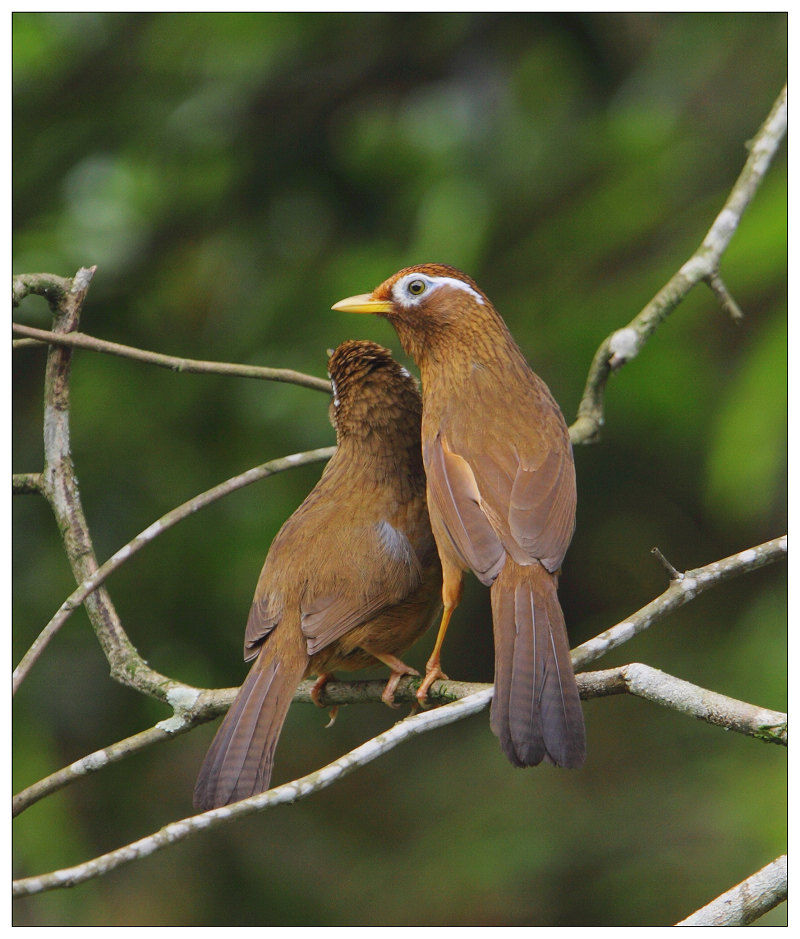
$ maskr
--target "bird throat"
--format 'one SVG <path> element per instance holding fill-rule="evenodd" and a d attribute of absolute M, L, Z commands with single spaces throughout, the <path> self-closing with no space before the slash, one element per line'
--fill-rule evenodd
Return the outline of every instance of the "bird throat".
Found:
<path fill-rule="evenodd" d="M 500 317 L 487 309 L 488 314 L 459 321 L 450 320 L 442 321 L 430 320 L 422 327 L 402 316 L 389 317 L 407 354 L 413 358 L 419 369 L 424 393 L 427 388 L 446 383 L 453 392 L 457 385 L 473 386 L 485 380 L 501 380 L 505 371 L 529 370 L 526 360 Z"/>

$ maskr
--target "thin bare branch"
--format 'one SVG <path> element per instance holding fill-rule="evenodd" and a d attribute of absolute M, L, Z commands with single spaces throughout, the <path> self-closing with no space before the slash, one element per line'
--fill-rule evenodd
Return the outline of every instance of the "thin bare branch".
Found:
<path fill-rule="evenodd" d="M 571 652 L 575 668 L 582 668 L 651 626 L 655 622 L 672 612 L 708 589 L 741 574 L 782 559 L 787 555 L 787 535 L 743 551 L 700 568 L 679 574 L 671 580 L 667 589 L 662 594 L 625 620 L 579 646 Z"/>
<path fill-rule="evenodd" d="M 187 725 L 180 730 L 170 733 L 157 726 L 153 727 L 87 755 L 67 766 L 45 777 L 16 794 L 12 797 L 12 816 L 15 817 L 36 802 L 78 780 L 158 742 L 170 739 L 179 733 L 189 730 L 191 725 Z"/>
<path fill-rule="evenodd" d="M 670 580 L 680 579 L 681 574 L 664 555 L 658 547 L 654 547 L 651 552 L 668 573 Z"/>
<path fill-rule="evenodd" d="M 785 902 L 788 896 L 788 884 L 787 855 L 782 855 L 746 879 L 688 917 L 675 925 L 680 926 L 745 926 L 755 921 L 780 903 Z"/>
<path fill-rule="evenodd" d="M 788 721 L 786 713 L 766 709 L 703 688 L 641 663 L 631 663 L 620 667 L 600 672 L 580 673 L 577 677 L 581 697 L 585 699 L 624 693 L 628 693 L 711 724 L 768 742 L 788 746 Z"/>
<path fill-rule="evenodd" d="M 714 270 L 705 278 L 706 282 L 714 294 L 715 294 L 720 305 L 731 317 L 736 322 L 741 322 L 744 318 L 744 314 L 718 273 Z"/>
<path fill-rule="evenodd" d="M 787 122 L 787 91 L 785 85 L 766 120 L 751 143 L 747 160 L 723 207 L 699 247 L 680 269 L 630 323 L 607 337 L 597 350 L 591 365 L 576 421 L 569 427 L 572 444 L 593 443 L 599 439 L 604 421 L 604 393 L 609 376 L 636 356 L 652 333 L 660 326 L 695 285 L 706 281 L 734 318 L 741 317 L 741 312 L 719 276 L 719 263 L 739 224 L 743 214 L 761 183 L 785 135 Z"/>
<path fill-rule="evenodd" d="M 19 324 L 12 323 L 13 333 L 44 343 L 88 350 L 123 357 L 179 372 L 211 374 L 217 374 L 289 383 L 331 394 L 329 381 L 289 369 L 253 366 L 231 363 L 197 360 L 167 355 L 99 339 L 85 333 L 75 332 L 65 335 Z"/>

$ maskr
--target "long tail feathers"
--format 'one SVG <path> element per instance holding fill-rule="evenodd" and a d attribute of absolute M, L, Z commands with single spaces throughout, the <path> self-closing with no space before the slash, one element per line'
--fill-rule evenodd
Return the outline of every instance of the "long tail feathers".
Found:
<path fill-rule="evenodd" d="M 197 809 L 206 810 L 240 800 L 268 788 L 272 770 L 275 748 L 295 690 L 303 675 L 304 665 L 275 659 L 260 662 L 263 651 L 255 662 L 218 730 L 201 767 L 195 787 L 193 803 Z"/>
<path fill-rule="evenodd" d="M 579 767 L 585 761 L 585 736 L 582 710 L 572 667 L 564 618 L 558 601 L 554 577 L 539 563 L 521 568 L 509 557 L 491 589 L 495 651 L 495 688 L 491 716 L 491 726 L 509 760 L 516 766 L 536 765 L 543 761 L 567 768 Z"/>

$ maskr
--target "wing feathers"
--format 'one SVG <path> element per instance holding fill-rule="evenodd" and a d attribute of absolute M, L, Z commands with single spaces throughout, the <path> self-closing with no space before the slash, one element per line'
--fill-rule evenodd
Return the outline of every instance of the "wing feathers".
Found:
<path fill-rule="evenodd" d="M 471 569 L 484 584 L 491 585 L 505 561 L 505 551 L 482 506 L 481 494 L 470 466 L 462 457 L 448 450 L 441 436 L 437 435 L 431 445 L 426 448 L 426 463 L 429 497 L 464 567 Z"/>
<path fill-rule="evenodd" d="M 244 646 L 244 661 L 250 661 L 255 658 L 266 637 L 271 633 L 283 615 L 278 602 L 268 590 L 261 590 L 262 583 L 265 579 L 266 563 L 249 612 L 245 633 Z"/>
<path fill-rule="evenodd" d="M 324 594 L 307 594 L 301 601 L 301 629 L 307 641 L 307 653 L 312 655 L 339 639 L 355 627 L 371 619 L 384 608 L 399 603 L 414 593 L 422 582 L 421 565 L 408 537 L 401 531 L 384 520 L 363 530 L 352 554 L 337 572 L 340 579 L 333 590 Z M 313 585 L 318 591 L 321 585 L 317 582 Z"/>
<path fill-rule="evenodd" d="M 490 585 L 502 566 L 505 551 L 521 565 L 540 560 L 549 571 L 558 570 L 572 536 L 576 502 L 574 466 L 569 449 L 549 449 L 537 466 L 523 466 L 515 448 L 506 442 L 471 458 L 455 452 L 440 432 L 424 449 L 430 501 L 464 567 L 472 570 L 484 584 Z"/>
<path fill-rule="evenodd" d="M 560 565 L 572 536 L 576 503 L 574 465 L 562 450 L 551 449 L 541 464 L 534 469 L 518 466 L 508 508 L 508 520 L 511 537 L 524 548 L 529 559 L 538 559 L 550 570 L 556 570 Z"/>

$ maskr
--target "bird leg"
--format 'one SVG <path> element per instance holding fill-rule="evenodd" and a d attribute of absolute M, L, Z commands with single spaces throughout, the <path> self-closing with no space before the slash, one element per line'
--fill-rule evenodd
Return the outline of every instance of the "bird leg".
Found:
<path fill-rule="evenodd" d="M 417 692 L 417 698 L 421 705 L 425 706 L 428 692 L 433 682 L 439 679 L 447 679 L 447 675 L 440 669 L 440 653 L 446 631 L 454 608 L 445 607 L 434 649 L 426 665 L 426 672 L 425 677 Z"/>
<path fill-rule="evenodd" d="M 394 703 L 394 695 L 398 684 L 401 678 L 407 675 L 419 676 L 419 672 L 415 669 L 407 665 L 395 656 L 387 653 L 379 653 L 371 652 L 375 657 L 388 667 L 389 667 L 392 673 L 389 678 L 381 696 L 383 702 L 390 707 L 396 708 L 400 706 Z"/>
<path fill-rule="evenodd" d="M 311 690 L 310 695 L 313 702 L 317 707 L 325 709 L 326 705 L 321 702 L 320 697 L 325 685 L 334 677 L 332 672 L 321 672 Z M 326 729 L 332 726 L 336 719 L 339 708 L 337 704 L 331 707 L 329 715 L 329 721 L 326 725 Z"/>
<path fill-rule="evenodd" d="M 462 572 L 450 564 L 443 557 L 443 585 L 442 589 L 443 605 L 443 614 L 433 651 L 426 665 L 426 675 L 417 692 L 417 698 L 421 706 L 425 706 L 429 689 L 434 682 L 439 679 L 447 679 L 447 675 L 441 670 L 440 661 L 441 650 L 451 617 L 461 598 L 463 587 Z"/>

